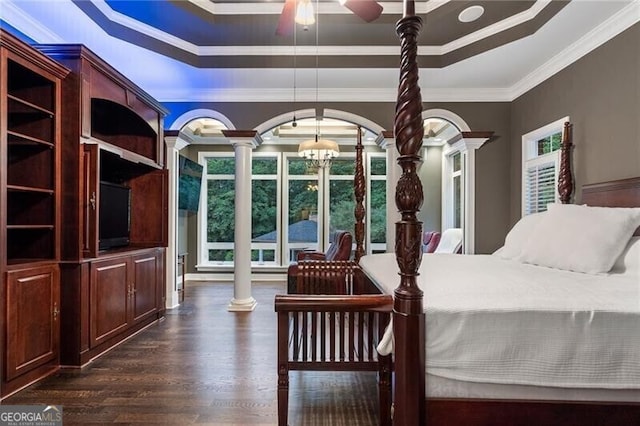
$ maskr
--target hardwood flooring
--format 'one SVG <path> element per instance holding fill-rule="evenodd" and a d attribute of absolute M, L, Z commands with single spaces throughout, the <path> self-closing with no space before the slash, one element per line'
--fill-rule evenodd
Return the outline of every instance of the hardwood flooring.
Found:
<path fill-rule="evenodd" d="M 254 284 L 253 295 L 259 303 L 252 313 L 229 313 L 226 308 L 233 294 L 232 284 L 188 283 L 185 300 L 179 308 L 167 311 L 165 320 L 153 325 L 96 360 L 83 369 L 65 369 L 5 400 L 2 404 L 62 404 L 64 425 L 109 424 L 238 425 L 277 425 L 276 317 L 273 308 L 274 295 L 285 291 L 284 284 Z M 290 372 L 289 425 L 366 426 L 378 424 L 376 373 Z"/>

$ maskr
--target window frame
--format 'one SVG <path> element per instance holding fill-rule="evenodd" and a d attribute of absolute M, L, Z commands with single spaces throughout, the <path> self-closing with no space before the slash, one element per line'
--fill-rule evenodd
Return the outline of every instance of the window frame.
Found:
<path fill-rule="evenodd" d="M 276 235 L 275 252 L 274 261 L 251 261 L 252 267 L 275 267 L 280 266 L 282 251 L 281 247 L 283 243 L 282 236 L 282 188 L 283 184 L 282 175 L 282 157 L 281 153 L 275 152 L 252 152 L 252 172 L 251 179 L 252 185 L 254 180 L 276 180 Z M 253 174 L 253 160 L 258 159 L 263 159 L 266 158 L 275 158 L 277 163 L 276 168 L 276 175 L 270 174 L 259 175 Z M 258 250 L 271 247 L 273 243 L 257 243 L 251 242 L 251 250 Z M 252 198 L 253 196 L 253 187 L 252 189 Z M 252 207 L 253 205 L 253 197 L 252 199 Z"/>
<path fill-rule="evenodd" d="M 371 238 L 371 227 L 372 219 L 371 200 L 372 192 L 371 190 L 373 181 L 387 181 L 387 176 L 388 170 L 386 170 L 387 156 L 387 152 L 367 152 L 365 155 L 365 164 L 366 192 L 365 240 L 365 248 L 366 254 L 373 254 L 373 252 L 380 253 L 386 252 L 388 232 L 385 232 L 385 241 L 382 243 L 372 243 Z M 371 172 L 372 168 L 371 164 L 373 159 L 380 159 L 384 160 L 386 173 L 383 175 L 372 175 Z M 385 203 L 385 213 L 388 214 L 388 208 Z M 385 226 L 387 222 L 385 218 Z"/>
<path fill-rule="evenodd" d="M 282 167 L 283 171 L 281 180 L 282 190 L 281 194 L 282 198 L 281 210 L 283 211 L 282 218 L 281 243 L 281 258 L 284 267 L 291 262 L 285 263 L 287 258 L 291 258 L 290 253 L 291 250 L 300 250 L 305 249 L 316 250 L 320 250 L 321 241 L 317 241 L 316 246 L 303 245 L 304 243 L 293 244 L 290 248 L 289 239 L 289 225 L 288 221 L 289 201 L 289 182 L 292 180 L 316 180 L 318 187 L 318 192 L 317 209 L 319 213 L 323 209 L 324 197 L 319 197 L 325 185 L 321 168 L 315 174 L 297 175 L 292 175 L 289 171 L 289 162 L 291 159 L 303 161 L 297 153 L 293 152 L 284 152 L 283 155 Z M 322 230 L 324 225 L 322 221 L 318 221 L 317 236 L 323 235 Z M 287 207 L 287 216 L 284 215 L 284 207 Z"/>
<path fill-rule="evenodd" d="M 538 153 L 538 142 L 542 139 L 564 130 L 564 123 L 570 121 L 570 117 L 566 116 L 525 134 L 521 138 L 522 142 L 521 183 L 521 217 L 538 212 L 528 212 L 527 208 L 530 203 L 527 203 L 528 172 L 529 168 L 552 163 L 554 164 L 554 180 L 556 184 L 554 186 L 554 202 L 559 202 L 559 195 L 557 186 L 560 158 L 561 147 L 554 151 L 540 155 Z"/>
<path fill-rule="evenodd" d="M 442 168 L 443 172 L 442 187 L 442 211 L 441 230 L 444 230 L 456 227 L 454 215 L 455 214 L 454 191 L 455 186 L 453 181 L 457 177 L 460 181 L 460 190 L 458 195 L 460 199 L 460 224 L 459 228 L 464 228 L 465 195 L 465 183 L 464 179 L 465 163 L 465 157 L 460 149 L 449 147 L 449 150 L 443 149 L 443 163 Z M 460 155 L 460 169 L 454 172 L 454 156 Z"/>
<path fill-rule="evenodd" d="M 234 151 L 211 152 L 212 151 L 200 151 L 198 154 L 198 161 L 203 167 L 203 174 L 204 184 L 200 196 L 200 205 L 204 207 L 199 209 L 197 214 L 198 232 L 197 245 L 198 249 L 197 256 L 198 259 L 197 266 L 216 267 L 233 267 L 235 261 L 209 261 L 209 250 L 215 249 L 226 250 L 235 250 L 235 242 L 208 242 L 207 233 L 208 186 L 211 176 L 215 176 L 220 180 L 231 180 L 235 181 L 235 174 L 210 175 L 208 172 L 207 162 L 207 158 L 232 158 L 235 164 L 236 159 Z"/>

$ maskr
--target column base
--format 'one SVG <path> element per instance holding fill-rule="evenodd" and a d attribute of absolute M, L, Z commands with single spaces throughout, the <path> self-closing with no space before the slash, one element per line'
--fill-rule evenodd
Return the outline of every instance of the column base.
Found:
<path fill-rule="evenodd" d="M 257 305 L 257 301 L 252 297 L 246 299 L 232 299 L 228 306 L 228 312 L 244 312 L 253 311 Z"/>

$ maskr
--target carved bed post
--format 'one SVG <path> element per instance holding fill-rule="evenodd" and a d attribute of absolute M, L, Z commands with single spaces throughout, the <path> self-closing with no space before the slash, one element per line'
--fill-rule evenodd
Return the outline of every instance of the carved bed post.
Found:
<path fill-rule="evenodd" d="M 558 180 L 558 187 L 559 197 L 562 204 L 568 204 L 570 201 L 571 195 L 573 191 L 573 183 L 571 167 L 571 150 L 573 145 L 572 142 L 572 125 L 568 122 L 564 122 L 564 128 L 561 149 L 561 153 L 560 166 Z"/>
<path fill-rule="evenodd" d="M 364 174 L 363 159 L 362 130 L 358 125 L 357 130 L 356 159 L 354 181 L 355 208 L 354 212 L 355 218 L 355 240 L 356 244 L 355 253 L 355 261 L 358 262 L 365 252 L 364 249 L 364 242 L 365 228 L 364 221 L 365 213 L 364 200 L 366 183 Z"/>
<path fill-rule="evenodd" d="M 417 36 L 422 26 L 422 20 L 415 15 L 415 5 L 413 0 L 404 0 L 404 17 L 397 23 L 396 30 L 401 40 L 401 61 L 398 94 L 395 114 L 394 133 L 399 154 L 398 162 L 402 169 L 402 174 L 398 182 L 396 192 L 396 204 L 402 219 L 396 223 L 396 257 L 400 272 L 400 284 L 395 290 L 393 318 L 395 342 L 395 386 L 394 425 L 413 426 L 425 424 L 425 318 L 423 308 L 423 293 L 417 285 L 418 270 L 422 259 L 421 237 L 422 233 L 422 222 L 417 220 L 416 213 L 420 210 L 423 200 L 423 191 L 421 182 L 416 170 L 418 164 L 421 160 L 420 152 L 424 132 L 422 116 L 422 103 L 420 89 L 418 85 L 417 44 Z"/>

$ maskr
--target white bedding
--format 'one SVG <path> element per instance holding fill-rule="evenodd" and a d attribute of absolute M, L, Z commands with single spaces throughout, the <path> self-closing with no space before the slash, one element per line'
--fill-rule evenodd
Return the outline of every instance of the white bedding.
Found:
<path fill-rule="evenodd" d="M 627 274 L 589 275 L 529 265 L 489 255 L 463 255 L 431 254 L 423 256 L 418 282 L 424 293 L 427 341 L 426 356 L 428 374 L 458 380 L 485 383 L 514 384 L 572 388 L 640 389 L 640 276 Z M 362 268 L 385 292 L 392 294 L 400 281 L 394 253 L 364 256 L 360 261 Z"/>

